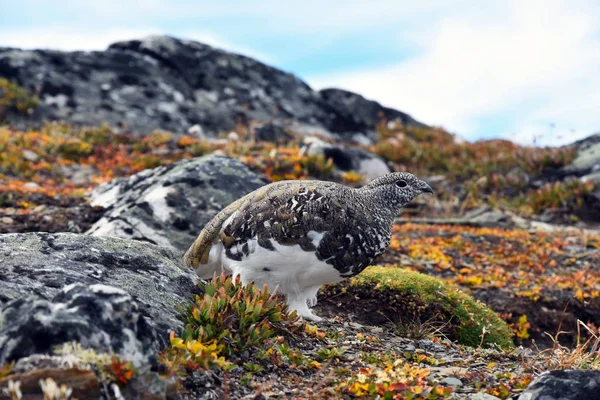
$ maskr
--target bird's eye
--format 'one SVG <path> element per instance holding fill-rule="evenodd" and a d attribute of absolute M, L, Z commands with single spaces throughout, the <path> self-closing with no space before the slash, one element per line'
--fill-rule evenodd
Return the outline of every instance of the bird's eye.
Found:
<path fill-rule="evenodd" d="M 407 182 L 403 180 L 398 180 L 397 182 L 396 180 L 396 185 L 401 188 L 403 188 L 407 186 Z"/>

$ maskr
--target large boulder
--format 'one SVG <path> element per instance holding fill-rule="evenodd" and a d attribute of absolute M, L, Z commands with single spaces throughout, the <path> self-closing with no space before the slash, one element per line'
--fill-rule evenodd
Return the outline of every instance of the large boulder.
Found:
<path fill-rule="evenodd" d="M 153 36 L 138 40 L 129 40 L 113 44 L 105 51 L 83 52 L 70 52 L 0 48 L 0 75 L 25 87 L 40 97 L 41 103 L 33 115 L 13 114 L 8 116 L 11 123 L 22 126 L 45 120 L 64 120 L 77 125 L 97 125 L 105 122 L 116 127 L 121 126 L 129 131 L 145 134 L 159 128 L 177 132 L 185 132 L 193 126 L 207 134 L 215 134 L 234 129 L 238 123 L 246 124 L 254 120 L 265 122 L 278 121 L 289 121 L 293 130 L 301 132 L 318 133 L 349 139 L 356 135 L 375 138 L 375 124 L 382 119 L 397 119 L 407 125 L 413 124 L 422 125 L 406 114 L 387 108 L 349 92 L 331 91 L 317 92 L 295 76 L 250 58 L 220 50 L 198 42 L 165 36 Z"/>
<path fill-rule="evenodd" d="M 540 377 L 533 381 L 519 397 L 519 400 L 600 400 L 600 371 L 590 370 L 556 370 L 543 373 Z"/>
<path fill-rule="evenodd" d="M 208 221 L 214 217 L 222 208 L 248 193 L 267 183 L 238 160 L 210 155 L 190 160 L 185 160 L 166 166 L 146 170 L 127 178 L 119 178 L 100 186 L 93 191 L 91 204 L 108 209 L 103 217 L 92 226 L 88 233 L 94 236 L 112 236 L 146 241 L 174 249 L 178 255 L 183 255 Z"/>
<path fill-rule="evenodd" d="M 197 276 L 184 266 L 180 258 L 171 251 L 148 243 L 123 239 L 63 233 L 20 233 L 0 235 L 0 306 L 2 310 L 0 317 L 0 362 L 21 358 L 31 354 L 48 352 L 55 346 L 65 342 L 76 341 L 86 347 L 105 352 L 112 350 L 137 364 L 150 363 L 157 351 L 169 343 L 168 335 L 171 330 L 179 331 L 183 326 L 179 316 L 180 305 L 186 303 L 197 291 Z"/>

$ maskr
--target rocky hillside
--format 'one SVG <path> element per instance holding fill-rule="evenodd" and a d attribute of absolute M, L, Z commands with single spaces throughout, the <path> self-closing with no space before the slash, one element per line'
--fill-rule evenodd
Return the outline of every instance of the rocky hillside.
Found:
<path fill-rule="evenodd" d="M 595 399 L 600 379 L 600 268 L 600 174 L 600 150 L 597 135 L 563 148 L 526 148 L 504 140 L 463 142 L 442 129 L 428 127 L 401 113 L 340 89 L 315 92 L 297 78 L 256 61 L 193 42 L 159 37 L 118 43 L 101 53 L 0 50 L 0 118 L 9 123 L 0 127 L 0 399 L 54 398 L 159 399 L 283 398 L 346 399 Z M 409 170 L 434 186 L 436 196 L 416 200 L 397 217 L 388 251 L 359 276 L 319 291 L 317 312 L 328 320 L 317 325 L 305 324 L 287 310 L 281 298 L 223 277 L 204 284 L 182 263 L 182 255 L 206 223 L 224 206 L 265 183 L 287 179 L 323 179 L 355 186 L 393 170 Z"/>
<path fill-rule="evenodd" d="M 289 126 L 298 132 L 316 133 L 364 142 L 375 138 L 374 126 L 382 119 L 397 120 L 407 125 L 424 126 L 403 112 L 384 107 L 357 94 L 337 89 L 315 91 L 299 78 L 250 58 L 216 49 L 201 43 L 164 36 L 113 43 L 106 51 L 84 52 L 67 52 L 40 50 L 0 49 L 0 76 L 20 85 L 39 96 L 40 103 L 33 114 L 7 113 L 8 121 L 17 126 L 23 127 L 45 120 L 61 120 L 78 125 L 97 125 L 104 123 L 131 132 L 146 134 L 160 128 L 174 132 L 201 132 L 210 136 L 256 121 L 269 122 Z"/>

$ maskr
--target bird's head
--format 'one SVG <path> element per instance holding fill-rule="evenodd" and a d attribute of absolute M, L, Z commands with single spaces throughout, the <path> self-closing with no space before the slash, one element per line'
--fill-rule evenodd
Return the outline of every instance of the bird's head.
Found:
<path fill-rule="evenodd" d="M 358 190 L 371 194 L 378 199 L 383 202 L 386 207 L 397 212 L 421 193 L 427 193 L 434 194 L 433 189 L 425 182 L 419 179 L 415 176 L 407 172 L 394 172 L 379 177 L 369 183 Z"/>

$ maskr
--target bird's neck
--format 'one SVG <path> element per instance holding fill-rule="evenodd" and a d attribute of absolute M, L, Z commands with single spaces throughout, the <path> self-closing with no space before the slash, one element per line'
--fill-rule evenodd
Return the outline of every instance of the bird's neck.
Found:
<path fill-rule="evenodd" d="M 370 189 L 366 189 L 364 188 L 358 189 L 358 195 L 365 199 L 365 204 L 367 204 L 373 214 L 380 220 L 381 224 L 386 226 L 389 225 L 390 229 L 395 218 L 402 208 L 404 204 L 398 203 L 397 199 L 389 189 L 389 188 L 380 186 Z"/>

